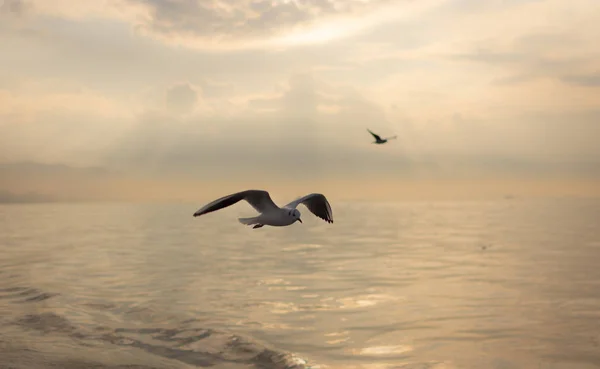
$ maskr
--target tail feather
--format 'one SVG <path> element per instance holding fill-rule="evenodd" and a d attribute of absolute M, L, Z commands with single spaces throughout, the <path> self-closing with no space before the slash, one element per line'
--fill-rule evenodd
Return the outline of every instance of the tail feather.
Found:
<path fill-rule="evenodd" d="M 238 221 L 243 224 L 248 225 L 258 224 L 258 220 L 257 217 L 253 217 L 249 218 L 238 218 Z"/>

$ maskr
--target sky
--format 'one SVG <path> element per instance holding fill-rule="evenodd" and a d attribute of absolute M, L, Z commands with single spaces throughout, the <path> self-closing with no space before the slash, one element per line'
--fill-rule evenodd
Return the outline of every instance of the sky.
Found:
<path fill-rule="evenodd" d="M 260 188 L 298 195 L 324 191 L 347 198 L 404 196 L 419 196 L 426 192 L 467 197 L 478 191 L 499 196 L 512 193 L 597 194 L 600 171 L 600 45 L 600 2 L 593 0 L 149 0 L 0 0 L 0 194 L 0 199 L 25 194 L 101 199 L 195 199 L 248 188 Z M 385 145 L 373 145 L 367 128 L 383 136 L 399 136 Z"/>

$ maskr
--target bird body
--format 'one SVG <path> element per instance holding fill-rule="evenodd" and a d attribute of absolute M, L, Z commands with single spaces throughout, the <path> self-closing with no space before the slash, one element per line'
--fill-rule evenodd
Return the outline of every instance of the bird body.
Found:
<path fill-rule="evenodd" d="M 239 222 L 246 225 L 254 225 L 254 229 L 262 227 L 266 225 L 278 227 L 288 226 L 298 221 L 302 223 L 300 218 L 301 214 L 296 208 L 299 204 L 303 204 L 315 215 L 329 223 L 333 223 L 332 212 L 330 205 L 324 195 L 316 193 L 310 194 L 295 200 L 287 204 L 283 207 L 278 207 L 272 200 L 268 192 L 263 190 L 247 190 L 224 196 L 207 204 L 192 214 L 196 217 L 216 211 L 232 205 L 242 200 L 246 201 L 256 210 L 260 213 L 258 216 L 247 218 L 238 218 Z"/>
<path fill-rule="evenodd" d="M 261 214 L 255 217 L 245 218 L 239 218 L 240 223 L 247 225 L 256 225 L 252 228 L 258 228 L 264 225 L 277 226 L 275 227 L 287 226 L 292 224 L 297 221 L 302 222 L 300 218 L 300 213 L 296 216 L 291 212 L 294 211 L 299 213 L 299 211 L 294 209 L 280 208 L 273 211 L 269 211 Z"/>
<path fill-rule="evenodd" d="M 387 142 L 388 142 L 389 139 L 394 139 L 398 137 L 396 136 L 394 136 L 383 139 L 378 135 L 367 129 L 368 132 L 377 140 L 372 143 L 379 144 L 383 144 Z"/>

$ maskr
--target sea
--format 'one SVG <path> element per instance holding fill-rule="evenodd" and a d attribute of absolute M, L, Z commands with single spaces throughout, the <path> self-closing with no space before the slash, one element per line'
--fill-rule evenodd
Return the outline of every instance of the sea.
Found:
<path fill-rule="evenodd" d="M 303 222 L 287 227 L 249 228 L 235 219 L 255 214 L 245 202 L 195 219 L 192 215 L 202 203 L 148 204 L 106 203 L 62 203 L 0 205 L 0 368 L 137 368 L 286 369 L 600 369 L 600 200 L 567 198 L 537 199 L 508 198 L 490 201 L 332 202 L 334 224 L 325 223 L 300 205 Z"/>

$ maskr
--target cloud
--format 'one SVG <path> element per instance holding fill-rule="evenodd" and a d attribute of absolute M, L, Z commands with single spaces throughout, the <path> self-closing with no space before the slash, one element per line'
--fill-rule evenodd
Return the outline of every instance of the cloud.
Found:
<path fill-rule="evenodd" d="M 323 43 L 357 35 L 360 31 L 403 18 L 414 17 L 424 10 L 434 7 L 447 0 L 426 0 L 415 2 L 404 0 L 294 0 L 273 1 L 267 0 L 236 0 L 226 2 L 219 0 L 108 0 L 100 2 L 74 2 L 67 0 L 57 0 L 50 2 L 43 0 L 29 0 L 32 15 L 39 20 L 52 22 L 61 21 L 73 22 L 85 26 L 92 22 L 105 24 L 109 28 L 117 24 L 133 28 L 135 36 L 148 36 L 167 45 L 175 45 L 216 52 L 238 50 L 269 50 L 287 48 L 292 46 Z"/>
<path fill-rule="evenodd" d="M 512 84 L 520 84 L 540 79 L 549 78 L 580 86 L 594 86 L 597 82 L 598 77 L 592 70 L 592 62 L 600 53 L 591 51 L 587 57 L 577 56 L 573 57 L 567 54 L 557 54 L 552 52 L 554 48 L 553 44 L 547 45 L 531 45 L 537 37 L 528 36 L 517 40 L 506 50 L 480 49 L 470 53 L 457 54 L 450 57 L 458 60 L 479 63 L 493 67 L 499 67 L 509 73 L 501 78 L 497 79 L 496 83 L 507 85 Z M 562 35 L 557 35 L 555 41 L 560 41 Z M 578 70 L 580 74 L 573 74 L 573 70 Z M 539 37 L 548 36 L 544 34 L 538 34 Z M 590 70 L 589 76 L 584 72 Z"/>
<path fill-rule="evenodd" d="M 0 204 L 13 203 L 32 203 L 51 202 L 59 200 L 53 196 L 40 194 L 35 192 L 20 193 L 16 193 L 9 191 L 5 191 L 0 189 Z"/>
<path fill-rule="evenodd" d="M 280 1 L 260 0 L 237 0 L 224 2 L 219 0 L 108 0 L 100 2 L 57 0 L 50 2 L 43 0 L 27 0 L 33 16 L 45 21 L 72 21 L 77 23 L 100 22 L 126 25 L 133 28 L 136 36 L 149 36 L 166 44 L 216 51 L 243 49 L 264 49 L 283 48 L 295 45 L 319 43 L 356 35 L 360 30 L 416 14 L 446 0 L 425 0 L 418 2 L 403 0 L 287 0 Z"/>
<path fill-rule="evenodd" d="M 117 20 L 128 21 L 134 17 L 143 15 L 142 8 L 134 6 L 136 4 L 130 4 L 123 0 L 87 1 L 55 0 L 51 1 L 41 0 L 20 0 L 22 2 L 26 4 L 28 12 L 32 15 L 40 15 L 43 17 L 49 17 L 55 20 L 65 20 L 84 21 L 92 18 L 97 19 L 113 19 Z M 19 0 L 8 0 L 14 2 Z"/>
<path fill-rule="evenodd" d="M 378 154 L 370 144 L 371 138 L 365 128 L 365 121 L 378 120 L 370 125 L 381 127 L 386 115 L 380 108 L 357 93 L 341 88 L 329 86 L 307 74 L 296 74 L 289 79 L 285 90 L 278 94 L 256 98 L 249 98 L 245 107 L 238 107 L 234 116 L 196 114 L 185 117 L 178 117 L 170 113 L 151 110 L 140 116 L 137 125 L 110 149 L 104 164 L 140 172 L 208 179 L 248 176 L 264 178 L 273 177 L 315 179 L 347 175 L 350 171 L 396 176 L 403 175 L 402 171 L 407 169 L 408 159 L 399 151 L 389 148 L 394 155 Z M 338 109 L 331 111 L 319 107 L 333 105 Z M 375 165 L 368 162 L 376 157 Z M 390 166 L 396 166 L 391 172 Z"/>
<path fill-rule="evenodd" d="M 126 0 L 131 3 L 145 6 L 150 16 L 138 26 L 147 31 L 167 36 L 177 35 L 197 37 L 203 39 L 215 39 L 223 41 L 240 40 L 253 40 L 270 37 L 293 30 L 300 26 L 310 25 L 319 20 L 333 16 L 362 14 L 382 5 L 390 2 L 390 0 L 371 0 L 367 1 L 351 0 L 338 1 L 334 0 L 276 1 L 264 0 L 239 0 L 224 2 L 216 0 L 182 0 L 178 1 L 168 0 Z"/>
<path fill-rule="evenodd" d="M 504 86 L 538 82 L 542 80 L 552 80 L 580 86 L 591 86 L 589 77 L 597 72 L 596 61 L 600 56 L 600 50 L 595 45 L 599 29 L 600 13 L 591 9 L 598 8 L 598 4 L 588 0 L 577 0 L 569 4 L 556 0 L 536 0 L 504 5 L 495 13 L 483 18 L 488 24 L 481 24 L 479 20 L 471 19 L 463 12 L 457 15 L 461 21 L 461 28 L 454 43 L 445 40 L 448 45 L 452 45 L 452 50 L 438 49 L 451 60 L 464 62 L 466 66 L 472 67 L 477 64 L 490 74 L 494 74 L 493 83 Z M 478 33 L 469 36 L 465 31 L 473 31 L 479 29 Z M 485 2 L 486 7 L 494 2 Z M 574 76 L 584 76 L 583 80 Z"/>
<path fill-rule="evenodd" d="M 490 0 L 486 1 L 470 0 L 448 0 L 442 9 L 456 11 L 467 14 L 472 13 L 476 13 L 494 11 L 501 9 L 505 9 L 508 7 L 512 7 L 522 5 L 528 3 L 543 2 L 546 0 Z"/>
<path fill-rule="evenodd" d="M 29 83 L 22 81 L 17 89 L 0 91 L 0 161 L 15 160 L 67 161 L 71 163 L 94 159 L 103 146 L 127 127 L 126 123 L 131 117 L 131 107 L 125 101 L 121 101 L 87 90 L 54 83 L 55 91 L 44 90 L 48 87 L 42 80 Z M 57 87 L 65 89 L 60 91 Z"/>
<path fill-rule="evenodd" d="M 13 15 L 20 16 L 24 14 L 28 10 L 29 6 L 25 1 L 21 0 L 5 0 L 0 6 L 0 15 Z"/>
<path fill-rule="evenodd" d="M 202 79 L 198 82 L 202 90 L 202 94 L 203 98 L 208 99 L 216 99 L 230 97 L 234 95 L 236 87 L 234 83 L 228 82 L 221 82 L 215 81 L 208 79 Z"/>
<path fill-rule="evenodd" d="M 174 86 L 169 89 L 166 94 L 166 100 L 167 108 L 171 111 L 177 113 L 190 113 L 195 107 L 198 101 L 198 94 L 194 88 L 190 84 L 186 83 L 182 83 Z"/>
<path fill-rule="evenodd" d="M 600 56 L 594 36 L 600 29 L 600 13 L 592 11 L 599 4 L 588 0 L 579 0 L 569 4 L 555 0 L 484 3 L 474 14 L 463 9 L 471 2 L 450 2 L 410 28 L 420 38 L 416 44 L 395 42 L 383 32 L 378 33 L 378 39 L 388 50 L 396 52 L 397 65 L 403 65 L 404 70 L 380 74 L 385 78 L 375 79 L 371 73 L 368 79 L 372 84 L 368 88 L 371 97 L 383 106 L 395 105 L 410 119 L 420 121 L 424 132 L 435 129 L 456 112 L 469 119 L 480 121 L 490 121 L 491 129 L 497 124 L 501 126 L 528 125 L 528 114 L 540 111 L 548 111 L 565 118 L 564 131 L 568 129 L 566 114 L 576 114 L 582 111 L 592 112 L 600 103 L 599 95 L 594 93 L 597 72 L 596 61 Z M 364 75 L 374 62 L 370 61 L 352 71 L 357 75 Z M 386 27 L 387 35 L 396 35 L 407 26 L 403 25 L 396 28 Z M 427 120 L 440 122 L 437 126 Z"/>
<path fill-rule="evenodd" d="M 43 164 L 32 162 L 13 162 L 11 163 L 0 163 L 0 203 L 68 201 L 75 201 L 105 197 L 110 191 L 108 185 L 118 179 L 118 174 L 99 167 L 74 167 L 62 164 Z"/>
<path fill-rule="evenodd" d="M 408 121 L 392 124 L 390 113 L 349 86 L 330 84 L 309 74 L 297 74 L 290 77 L 283 91 L 259 97 L 248 97 L 245 107 L 236 105 L 234 114 L 229 117 L 198 112 L 185 117 L 179 117 L 168 111 L 149 110 L 139 117 L 136 126 L 109 149 L 104 165 L 150 176 L 162 175 L 201 180 L 231 179 L 277 178 L 291 180 L 317 180 L 364 177 L 394 178 L 486 176 L 539 176 L 554 175 L 596 176 L 600 174 L 600 153 L 594 140 L 600 133 L 596 122 L 600 115 L 597 111 L 564 112 L 560 114 L 542 111 L 515 112 L 505 118 L 455 112 L 435 121 Z M 373 146 L 366 127 L 385 135 L 399 135 L 398 139 L 383 148 Z"/>
<path fill-rule="evenodd" d="M 0 159 L 53 161 L 74 164 L 100 164 L 143 174 L 156 181 L 171 177 L 205 181 L 244 174 L 253 181 L 268 177 L 363 180 L 370 178 L 404 178 L 423 174 L 453 176 L 492 174 L 570 173 L 567 166 L 581 165 L 580 174 L 593 172 L 600 152 L 594 142 L 600 99 L 596 63 L 600 55 L 595 43 L 599 23 L 596 0 L 491 1 L 453 0 L 429 1 L 425 12 L 416 12 L 403 1 L 339 2 L 331 1 L 235 1 L 221 9 L 216 1 L 117 0 L 86 2 L 29 0 L 25 18 L 0 23 L 0 48 L 4 68 L 0 69 Z M 253 48 L 254 42 L 276 39 L 293 30 L 311 42 Z M 382 147 L 373 146 L 366 127 L 384 135 L 398 135 L 398 140 Z M 203 42 L 212 39 L 217 48 L 171 47 L 183 37 Z M 390 18 L 370 16 L 393 2 L 402 21 L 387 22 Z M 331 40 L 331 32 L 345 31 L 345 22 L 360 24 L 360 32 Z M 137 25 L 155 37 L 142 37 L 130 28 Z"/>
<path fill-rule="evenodd" d="M 562 81 L 566 83 L 575 85 L 579 86 L 590 87 L 600 87 L 600 74 L 596 73 L 587 75 L 579 74 L 566 75 L 561 78 Z"/>

